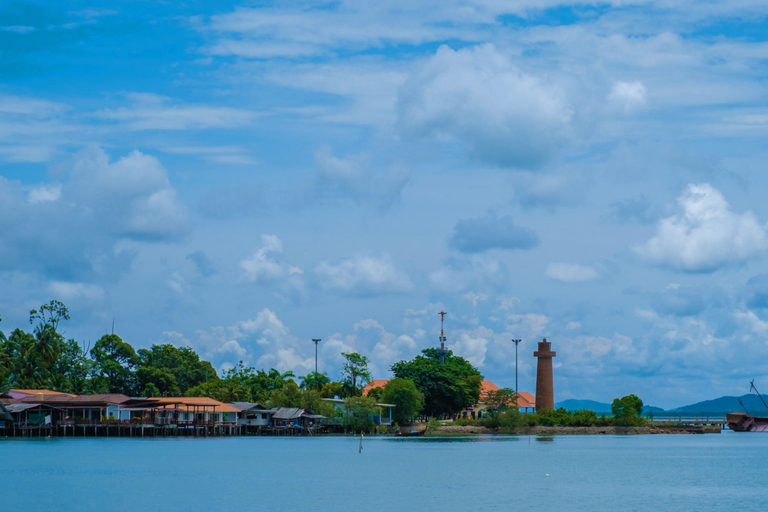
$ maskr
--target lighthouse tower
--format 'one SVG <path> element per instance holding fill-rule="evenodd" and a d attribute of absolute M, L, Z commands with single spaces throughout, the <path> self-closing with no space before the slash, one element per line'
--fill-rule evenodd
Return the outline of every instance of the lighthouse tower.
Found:
<path fill-rule="evenodd" d="M 544 338 L 543 341 L 538 343 L 538 350 L 533 353 L 537 360 L 536 399 L 536 410 L 550 409 L 554 409 L 554 398 L 553 375 L 552 358 L 556 356 L 556 352 L 551 350 L 551 343 Z"/>

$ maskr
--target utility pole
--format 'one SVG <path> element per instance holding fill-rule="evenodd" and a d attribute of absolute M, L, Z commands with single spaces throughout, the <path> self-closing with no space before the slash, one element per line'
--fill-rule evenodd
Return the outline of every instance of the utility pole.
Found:
<path fill-rule="evenodd" d="M 518 345 L 523 340 L 519 339 L 514 339 L 510 340 L 515 344 L 515 356 L 516 354 L 515 361 L 515 404 L 517 408 L 518 402 L 519 391 L 518 384 Z"/>
<path fill-rule="evenodd" d="M 321 340 L 320 338 L 313 338 L 312 340 L 315 344 L 315 378 L 317 381 L 318 365 L 318 345 Z"/>

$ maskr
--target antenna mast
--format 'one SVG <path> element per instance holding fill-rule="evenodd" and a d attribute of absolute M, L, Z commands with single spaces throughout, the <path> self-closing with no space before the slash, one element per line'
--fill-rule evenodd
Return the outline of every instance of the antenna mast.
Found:
<path fill-rule="evenodd" d="M 440 364 L 444 363 L 445 357 L 447 351 L 445 348 L 446 337 L 444 335 L 444 316 L 447 314 L 444 310 L 438 313 L 441 317 L 441 330 L 439 339 L 440 343 L 440 348 L 438 351 L 440 358 Z"/>

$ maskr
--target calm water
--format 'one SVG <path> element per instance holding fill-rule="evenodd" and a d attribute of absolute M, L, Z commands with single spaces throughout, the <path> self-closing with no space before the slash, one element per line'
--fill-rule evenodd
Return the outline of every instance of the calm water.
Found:
<path fill-rule="evenodd" d="M 0 439 L 0 511 L 122 511 L 126 510 L 203 511 L 468 511 L 545 511 L 658 510 L 667 511 L 759 509 L 768 506 L 768 434 L 741 434 L 726 432 L 719 435 L 587 436 L 531 437 L 365 438 L 362 454 L 358 454 L 358 439 L 341 437 L 303 438 L 133 439 L 80 439 L 16 440 Z"/>

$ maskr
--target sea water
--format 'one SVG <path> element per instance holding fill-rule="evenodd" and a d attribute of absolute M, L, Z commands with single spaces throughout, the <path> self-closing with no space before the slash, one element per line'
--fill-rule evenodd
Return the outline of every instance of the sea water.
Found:
<path fill-rule="evenodd" d="M 768 507 L 768 434 L 723 433 L 710 435 L 536 436 L 479 436 L 420 438 L 365 437 L 361 446 L 357 437 L 248 437 L 192 439 L 81 438 L 69 439 L 0 439 L 0 512 L 21 511 L 238 511 L 630 511 L 759 510 Z"/>

